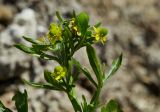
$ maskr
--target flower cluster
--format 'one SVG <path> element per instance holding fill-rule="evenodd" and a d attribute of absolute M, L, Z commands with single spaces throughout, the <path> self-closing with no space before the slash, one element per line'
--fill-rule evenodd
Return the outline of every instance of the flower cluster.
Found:
<path fill-rule="evenodd" d="M 80 43 L 86 43 L 84 42 L 91 44 L 95 43 L 100 41 L 103 45 L 106 42 L 107 38 L 108 30 L 99 26 L 89 26 L 88 24 L 89 18 L 85 17 L 87 18 L 83 19 L 85 18 L 81 18 L 81 14 L 80 16 L 74 17 L 68 20 L 64 20 L 64 22 L 63 24 L 51 23 L 47 35 L 42 38 L 39 39 L 45 43 L 47 43 L 54 45 L 58 42 L 62 42 L 65 37 L 65 41 L 66 40 L 74 42 L 73 45 L 75 45 L 75 43 L 78 43 L 83 40 L 84 41 Z M 66 31 L 67 32 L 67 36 L 66 33 Z M 66 30 L 67 28 L 67 31 Z M 47 42 L 46 41 L 47 39 Z"/>
<path fill-rule="evenodd" d="M 93 35 L 93 36 L 95 39 L 95 41 L 101 41 L 104 45 L 104 42 L 106 42 L 107 37 L 106 39 L 107 31 L 105 28 L 99 28 L 93 27 L 93 28 L 95 32 Z"/>
<path fill-rule="evenodd" d="M 52 73 L 53 76 L 57 81 L 63 78 L 66 74 L 66 68 L 61 66 L 56 66 L 54 69 L 54 71 Z"/>
<path fill-rule="evenodd" d="M 49 31 L 47 35 L 49 41 L 53 44 L 57 41 L 62 41 L 62 28 L 56 24 L 55 23 L 51 23 L 50 26 Z"/>
<path fill-rule="evenodd" d="M 69 26 L 73 32 L 75 34 L 79 36 L 81 36 L 81 34 L 80 29 L 79 29 L 77 24 L 76 23 L 76 19 L 74 18 L 72 18 L 70 22 Z"/>

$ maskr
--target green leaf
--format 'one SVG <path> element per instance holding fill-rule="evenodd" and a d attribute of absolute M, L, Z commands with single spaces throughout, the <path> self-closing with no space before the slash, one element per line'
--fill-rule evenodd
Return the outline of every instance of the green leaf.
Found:
<path fill-rule="evenodd" d="M 1 101 L 0 102 L 0 112 L 13 112 L 11 110 L 5 107 Z"/>
<path fill-rule="evenodd" d="M 86 77 L 93 83 L 95 87 L 99 87 L 98 86 L 97 84 L 91 76 L 91 75 L 87 69 L 85 68 L 81 68 L 81 69 Z"/>
<path fill-rule="evenodd" d="M 48 84 L 35 83 L 29 82 L 25 80 L 23 80 L 25 84 L 29 85 L 36 88 L 42 88 L 52 90 L 64 91 L 64 89 L 61 89 L 55 86 Z"/>
<path fill-rule="evenodd" d="M 101 22 L 99 22 L 95 24 L 94 27 L 98 28 L 101 24 Z"/>
<path fill-rule="evenodd" d="M 108 74 L 106 75 L 105 80 L 105 81 L 109 79 L 113 74 L 114 76 L 114 73 L 118 70 L 121 65 L 122 61 L 122 57 L 123 57 L 121 52 L 121 55 L 116 59 L 112 62 L 112 66 Z"/>
<path fill-rule="evenodd" d="M 110 100 L 106 106 L 107 107 L 102 107 L 101 110 L 101 112 L 123 112 L 117 102 L 113 100 Z"/>
<path fill-rule="evenodd" d="M 92 112 L 92 109 L 95 107 L 91 104 L 88 104 L 86 99 L 84 95 L 82 95 L 83 104 L 82 105 L 83 112 Z"/>
<path fill-rule="evenodd" d="M 39 50 L 42 49 L 43 50 L 47 48 L 49 46 L 47 45 L 33 45 L 33 49 L 32 47 L 28 47 L 22 44 L 17 44 L 13 46 L 15 46 L 15 47 L 22 51 L 26 53 L 31 54 L 35 56 L 39 57 L 46 60 L 54 60 L 58 62 L 59 63 L 60 63 L 59 59 L 56 57 L 45 53 Z"/>
<path fill-rule="evenodd" d="M 51 72 L 50 72 L 47 70 L 45 70 L 44 73 L 44 77 L 47 82 L 51 84 L 52 84 L 53 80 L 53 77 L 51 76 Z"/>
<path fill-rule="evenodd" d="M 52 46 L 50 45 L 42 45 L 34 44 L 32 45 L 33 49 L 32 47 L 33 50 L 38 52 L 39 51 L 47 51 L 48 49 L 48 47 Z"/>
<path fill-rule="evenodd" d="M 15 47 L 24 52 L 30 54 L 35 54 L 35 51 L 31 50 L 33 49 L 22 44 L 17 44 L 13 46 L 15 46 Z"/>
<path fill-rule="evenodd" d="M 89 60 L 91 66 L 95 74 L 99 84 L 102 86 L 102 79 L 103 75 L 100 61 L 99 60 L 96 55 L 95 51 L 93 47 L 89 45 L 89 46 L 86 47 L 87 53 Z"/>
<path fill-rule="evenodd" d="M 108 34 L 108 30 L 105 28 L 100 28 L 100 32 L 101 36 L 106 36 Z"/>
<path fill-rule="evenodd" d="M 92 31 L 87 30 L 89 31 L 86 32 L 86 35 L 89 39 L 92 35 Z"/>
<path fill-rule="evenodd" d="M 79 27 L 80 27 L 80 32 L 81 30 L 82 36 L 83 36 L 87 30 L 88 26 L 89 28 L 88 22 L 89 24 L 89 17 L 87 13 L 85 12 L 83 12 L 79 14 L 77 18 Z"/>
<path fill-rule="evenodd" d="M 83 102 L 82 106 L 83 110 L 83 112 L 88 112 L 88 105 L 86 99 L 84 95 L 82 95 Z"/>
<path fill-rule="evenodd" d="M 76 14 L 75 10 L 73 10 L 72 15 L 73 18 L 76 18 Z"/>
<path fill-rule="evenodd" d="M 59 63 L 60 63 L 59 59 L 57 57 L 44 53 L 42 51 L 40 55 L 36 55 L 39 57 L 46 60 L 54 60 L 58 62 Z"/>
<path fill-rule="evenodd" d="M 77 60 L 73 59 L 72 58 L 73 63 L 80 69 L 87 78 L 90 82 L 91 80 L 91 83 L 93 83 L 95 87 L 98 87 L 97 83 L 96 83 L 87 69 L 81 66 L 81 65 Z"/>
<path fill-rule="evenodd" d="M 27 93 L 25 89 L 24 93 L 18 92 L 20 91 L 16 92 L 15 96 L 13 96 L 12 100 L 16 101 L 15 102 L 16 107 L 18 111 L 19 112 L 28 112 L 28 105 L 27 96 L 28 98 Z"/>
<path fill-rule="evenodd" d="M 71 95 L 69 95 L 69 98 L 74 108 L 75 112 L 81 112 L 81 107 L 78 102 L 76 98 Z"/>
<path fill-rule="evenodd" d="M 33 44 L 39 44 L 37 41 L 31 38 L 24 36 L 23 37 L 24 39 L 29 42 Z"/>
<path fill-rule="evenodd" d="M 74 49 L 74 45 L 73 40 L 72 33 L 71 33 L 69 28 L 67 27 L 65 27 L 64 30 L 63 35 L 64 35 L 63 39 L 64 37 L 64 41 L 65 45 L 68 45 L 65 47 L 69 47 L 65 49 L 68 49 L 64 51 L 68 52 L 66 51 L 71 48 L 72 51 Z"/>
<path fill-rule="evenodd" d="M 106 108 L 104 107 L 102 107 L 101 110 L 101 112 L 106 112 Z"/>
<path fill-rule="evenodd" d="M 57 11 L 56 10 L 56 15 L 60 22 L 63 22 L 63 20 L 59 12 Z"/>
<path fill-rule="evenodd" d="M 64 89 L 61 84 L 63 84 L 54 79 L 54 76 L 53 78 L 52 73 L 47 70 L 45 70 L 44 73 L 44 77 L 47 82 L 58 88 L 63 90 Z"/>
<path fill-rule="evenodd" d="M 90 102 L 90 104 L 93 104 L 95 106 L 91 109 L 94 109 L 98 106 L 100 102 L 99 101 L 100 90 L 99 89 L 98 91 L 99 87 L 94 93 Z"/>

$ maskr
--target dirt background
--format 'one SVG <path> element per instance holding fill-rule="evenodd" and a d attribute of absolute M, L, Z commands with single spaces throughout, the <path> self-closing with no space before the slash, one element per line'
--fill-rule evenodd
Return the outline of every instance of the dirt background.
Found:
<path fill-rule="evenodd" d="M 124 112 L 160 112 L 160 0 L 0 0 L 0 100 L 7 106 L 15 110 L 14 104 L 11 99 L 17 89 L 23 90 L 25 88 L 27 89 L 29 98 L 29 112 L 73 112 L 73 109 L 67 97 L 64 93 L 54 92 L 50 92 L 46 90 L 34 89 L 23 84 L 21 80 L 23 78 L 33 81 L 38 82 L 44 81 L 42 72 L 43 73 L 44 68 L 53 69 L 56 63 L 42 60 L 29 56 L 27 56 L 23 53 L 15 49 L 12 45 L 15 43 L 21 42 L 27 44 L 21 39 L 22 35 L 26 35 L 35 38 L 39 37 L 46 33 L 50 22 L 58 20 L 55 17 L 55 11 L 59 10 L 65 18 L 70 17 L 73 8 L 78 13 L 85 10 L 90 16 L 90 23 L 93 24 L 96 22 L 101 21 L 103 26 L 109 29 L 108 39 L 105 45 L 97 44 L 95 46 L 97 53 L 104 64 L 106 64 L 106 71 L 108 71 L 113 59 L 114 59 L 122 52 L 124 57 L 122 65 L 120 69 L 106 84 L 102 91 L 101 98 L 102 103 L 104 103 L 110 99 L 116 99 L 121 106 Z M 86 95 L 88 100 L 95 90 L 86 79 L 82 76 L 77 85 L 78 96 L 80 99 L 82 94 Z M 84 66 L 89 66 L 85 51 L 85 49 L 81 49 L 75 56 Z"/>

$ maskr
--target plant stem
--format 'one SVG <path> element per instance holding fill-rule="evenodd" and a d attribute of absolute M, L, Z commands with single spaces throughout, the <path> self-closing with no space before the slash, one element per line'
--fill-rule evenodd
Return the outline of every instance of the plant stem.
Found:
<path fill-rule="evenodd" d="M 91 100 L 90 104 L 93 105 L 93 109 L 92 107 L 90 111 L 93 112 L 95 111 L 99 102 L 99 98 L 102 87 L 103 86 L 99 86 L 96 91 L 95 96 L 94 94 Z"/>
<path fill-rule="evenodd" d="M 69 100 L 70 100 L 75 112 L 82 112 L 81 108 L 77 100 L 75 99 L 77 98 L 73 98 L 75 97 L 71 94 L 73 90 L 68 91 L 68 89 L 66 92 L 68 96 Z"/>

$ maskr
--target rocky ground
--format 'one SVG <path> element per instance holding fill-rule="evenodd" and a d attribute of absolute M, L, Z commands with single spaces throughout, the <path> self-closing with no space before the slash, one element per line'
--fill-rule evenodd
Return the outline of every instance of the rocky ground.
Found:
<path fill-rule="evenodd" d="M 104 103 L 110 99 L 116 99 L 123 108 L 124 112 L 160 112 L 160 38 L 160 0 L 0 0 L 0 99 L 9 107 L 14 109 L 13 103 L 11 99 L 14 93 L 18 89 L 22 90 L 26 88 L 29 95 L 29 105 L 30 109 L 29 112 L 69 112 L 73 111 L 72 107 L 64 93 L 54 92 L 50 93 L 49 91 L 36 89 L 22 85 L 21 78 L 29 79 L 36 82 L 43 81 L 43 75 L 42 73 L 45 68 L 51 69 L 57 64 L 55 63 L 47 62 L 28 56 L 12 47 L 13 44 L 21 42 L 26 44 L 21 37 L 23 35 L 28 35 L 34 38 L 41 36 L 46 32 L 50 22 L 56 20 L 55 15 L 55 11 L 58 10 L 62 13 L 64 17 L 69 17 L 73 9 L 77 11 L 77 12 L 84 11 L 88 12 L 91 17 L 90 19 L 92 24 L 98 21 L 102 21 L 103 26 L 109 28 L 109 34 L 107 43 L 103 46 L 100 44 L 96 44 L 97 51 L 101 61 L 107 65 L 106 70 L 111 66 L 112 60 L 118 56 L 122 51 L 124 57 L 122 66 L 115 76 L 108 81 L 103 89 L 101 96 L 101 101 Z M 77 91 L 82 91 L 78 95 L 85 94 L 89 98 L 93 91 L 92 86 L 82 77 L 78 84 Z M 83 65 L 88 66 L 88 61 L 86 57 L 85 49 L 81 49 L 80 55 L 76 54 L 75 56 Z"/>

